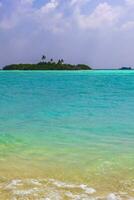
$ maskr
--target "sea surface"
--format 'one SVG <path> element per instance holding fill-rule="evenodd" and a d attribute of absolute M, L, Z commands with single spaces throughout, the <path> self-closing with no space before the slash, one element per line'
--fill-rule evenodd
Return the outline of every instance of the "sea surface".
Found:
<path fill-rule="evenodd" d="M 134 71 L 95 70 L 93 71 L 34 71 L 1 71 L 0 74 L 0 200 L 134 200 Z"/>

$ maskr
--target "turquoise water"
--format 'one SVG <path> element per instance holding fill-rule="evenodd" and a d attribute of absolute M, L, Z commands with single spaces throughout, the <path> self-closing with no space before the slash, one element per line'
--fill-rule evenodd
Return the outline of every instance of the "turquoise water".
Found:
<path fill-rule="evenodd" d="M 0 72 L 0 171 L 2 191 L 3 199 L 9 197 L 9 190 L 5 195 L 5 183 L 18 179 L 21 181 L 34 179 L 38 180 L 51 179 L 61 181 L 65 183 L 81 184 L 85 184 L 90 186 L 96 190 L 96 196 L 105 196 L 111 193 L 120 195 L 121 192 L 126 194 L 124 198 L 129 199 L 128 196 L 134 197 L 134 100 L 134 71 L 105 71 L 83 71 L 75 72 L 71 71 L 21 72 L 16 71 L 8 72 Z M 68 197 L 61 197 L 64 199 L 75 199 L 69 195 Z"/>

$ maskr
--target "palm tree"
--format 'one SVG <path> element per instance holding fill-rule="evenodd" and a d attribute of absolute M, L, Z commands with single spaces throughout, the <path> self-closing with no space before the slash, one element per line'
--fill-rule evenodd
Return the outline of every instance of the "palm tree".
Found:
<path fill-rule="evenodd" d="M 61 60 L 59 59 L 57 63 L 57 64 L 61 64 Z"/>
<path fill-rule="evenodd" d="M 58 65 L 59 63 L 60 65 L 64 63 L 64 60 L 63 59 L 59 59 L 58 61 Z"/>
<path fill-rule="evenodd" d="M 44 55 L 42 55 L 41 61 L 44 62 L 46 60 L 46 56 Z"/>
<path fill-rule="evenodd" d="M 65 63 L 64 62 L 63 58 L 62 60 L 61 58 L 61 64 Z"/>
<path fill-rule="evenodd" d="M 50 62 L 53 63 L 53 59 L 51 57 Z"/>

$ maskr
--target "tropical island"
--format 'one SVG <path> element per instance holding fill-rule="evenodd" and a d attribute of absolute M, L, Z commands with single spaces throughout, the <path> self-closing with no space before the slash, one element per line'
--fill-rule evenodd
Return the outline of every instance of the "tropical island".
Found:
<path fill-rule="evenodd" d="M 3 70 L 91 70 L 91 67 L 88 66 L 84 64 L 73 65 L 71 64 L 65 64 L 63 59 L 59 59 L 56 63 L 53 59 L 51 59 L 48 61 L 46 61 L 46 57 L 47 56 L 43 55 L 40 62 L 36 64 L 14 64 L 8 65 L 4 67 L 3 66 Z"/>
<path fill-rule="evenodd" d="M 120 70 L 132 70 L 132 68 L 130 67 L 121 67 Z"/>

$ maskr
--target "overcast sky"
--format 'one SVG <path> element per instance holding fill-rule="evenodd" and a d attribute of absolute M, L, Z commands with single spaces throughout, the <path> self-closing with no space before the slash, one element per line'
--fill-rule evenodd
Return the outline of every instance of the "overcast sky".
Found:
<path fill-rule="evenodd" d="M 1 67 L 7 64 L 16 63 L 35 63 L 39 61 L 42 54 L 46 55 L 48 59 L 52 58 L 56 60 L 60 58 L 64 59 L 66 63 L 84 63 L 96 68 L 115 68 L 123 66 L 134 66 L 134 0 L 0 0 L 0 65 Z"/>

